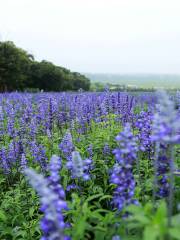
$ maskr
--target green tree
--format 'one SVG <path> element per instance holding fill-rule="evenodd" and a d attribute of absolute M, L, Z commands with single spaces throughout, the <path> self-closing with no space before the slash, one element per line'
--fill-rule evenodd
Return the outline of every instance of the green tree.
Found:
<path fill-rule="evenodd" d="M 27 55 L 29 54 L 25 51 L 21 49 L 16 47 L 13 42 L 8 41 L 6 42 L 0 42 L 0 91 L 11 91 L 15 89 L 19 90 L 23 90 L 23 89 L 27 83 L 26 84 L 27 78 L 27 73 L 29 70 L 30 63 L 33 59 L 32 55 Z"/>
<path fill-rule="evenodd" d="M 90 81 L 86 77 L 81 74 L 76 72 L 74 73 L 67 69 L 59 66 L 57 66 L 52 63 L 45 60 L 39 62 L 35 60 L 33 56 L 22 49 L 15 46 L 13 42 L 8 41 L 6 42 L 0 42 L 0 91 L 4 91 L 23 90 L 29 88 L 33 88 L 42 89 L 46 91 L 56 91 L 77 90 L 81 88 L 85 90 L 89 90 L 90 86 Z"/>

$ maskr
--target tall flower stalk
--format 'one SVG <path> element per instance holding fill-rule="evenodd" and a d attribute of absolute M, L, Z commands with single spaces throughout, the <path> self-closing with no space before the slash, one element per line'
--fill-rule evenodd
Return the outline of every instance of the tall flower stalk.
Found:
<path fill-rule="evenodd" d="M 62 187 L 58 182 L 59 180 L 58 171 L 60 168 L 60 159 L 54 155 L 51 159 L 49 168 L 50 172 L 50 177 L 48 178 L 43 177 L 43 175 L 37 173 L 33 170 L 28 168 L 24 170 L 24 172 L 33 188 L 35 189 L 40 197 L 41 205 L 41 210 L 44 214 L 40 224 L 41 228 L 43 232 L 43 236 L 40 240 L 66 240 L 71 239 L 64 235 L 64 229 L 68 226 L 64 221 L 63 210 L 66 209 L 67 211 L 67 205 L 64 199 L 65 195 L 64 191 Z"/>
<path fill-rule="evenodd" d="M 175 171 L 174 164 L 174 144 L 179 143 L 180 141 L 179 128 L 180 130 L 180 123 L 178 120 L 178 115 L 175 109 L 174 103 L 170 100 L 168 95 L 164 92 L 159 92 L 159 103 L 157 106 L 157 111 L 153 119 L 153 125 L 152 140 L 155 144 L 155 159 L 154 163 L 155 173 L 154 182 L 155 186 L 153 192 L 153 196 L 154 202 L 157 195 L 162 198 L 163 197 L 168 197 L 168 221 L 169 227 L 171 224 L 171 218 L 173 211 L 174 184 L 174 169 Z"/>
<path fill-rule="evenodd" d="M 89 173 L 92 168 L 92 159 L 88 158 L 84 160 L 81 157 L 79 152 L 77 151 L 73 151 L 72 154 L 72 175 L 74 178 L 78 178 L 78 179 L 82 178 L 85 181 L 90 180 L 90 173 Z"/>
<path fill-rule="evenodd" d="M 110 178 L 110 182 L 116 185 L 113 196 L 113 206 L 117 208 L 120 211 L 126 206 L 132 203 L 136 203 L 138 202 L 134 199 L 133 199 L 135 188 L 135 182 L 132 170 L 133 165 L 136 160 L 137 156 L 136 154 L 138 149 L 136 143 L 136 139 L 131 131 L 130 123 L 129 125 L 128 122 L 125 126 L 124 131 L 119 134 L 116 138 L 119 144 L 119 147 L 112 152 L 114 153 L 116 158 L 116 162 L 112 170 Z"/>

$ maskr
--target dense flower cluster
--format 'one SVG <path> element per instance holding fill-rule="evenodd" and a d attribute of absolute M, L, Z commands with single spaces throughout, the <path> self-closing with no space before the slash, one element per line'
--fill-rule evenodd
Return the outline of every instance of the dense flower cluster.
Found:
<path fill-rule="evenodd" d="M 42 232 L 42 240 L 51 240 L 68 239 L 66 233 L 76 239 L 93 239 L 104 238 L 116 240 L 124 239 L 124 225 L 122 221 L 131 221 L 128 214 L 124 213 L 123 209 L 130 204 L 138 204 L 138 200 L 144 202 L 148 199 L 151 203 L 154 200 L 166 197 L 168 203 L 173 191 L 178 188 L 177 183 L 173 184 L 173 178 L 178 181 L 179 175 L 179 158 L 178 160 L 180 137 L 180 93 L 167 96 L 163 92 L 158 101 L 156 93 L 138 93 L 112 92 L 107 88 L 103 93 L 86 93 L 82 92 L 74 93 L 38 93 L 34 94 L 24 93 L 10 93 L 0 94 L 0 159 L 1 205 L 2 209 L 0 227 L 0 238 L 7 239 L 11 237 L 4 226 L 6 224 L 12 233 L 17 230 L 17 237 L 24 239 L 37 239 L 39 235 L 35 226 L 39 214 L 43 214 L 40 225 Z M 28 212 L 32 202 L 32 210 L 37 209 L 38 203 L 32 199 L 26 199 L 30 191 L 24 183 L 22 175 L 25 172 L 31 184 L 39 194 L 41 203 L 40 212 L 35 211 L 33 216 L 25 216 L 28 226 L 34 226 L 30 229 L 21 231 L 26 226 L 23 221 L 19 223 L 19 218 L 14 218 L 13 223 L 4 220 L 4 213 L 8 215 L 18 211 L 23 211 L 23 215 Z M 17 201 L 12 201 L 20 205 L 21 195 L 24 201 L 21 210 L 8 206 L 17 192 Z M 176 171 L 174 167 L 173 148 L 175 151 Z M 38 169 L 40 175 L 28 168 Z M 115 141 L 112 140 L 122 128 Z M 153 173 L 156 181 L 152 185 Z M 112 155 L 112 148 L 115 156 L 115 163 Z M 153 163 L 156 168 L 153 172 Z M 103 231 L 106 226 L 108 231 Z M 27 234 L 24 238 L 20 235 Z M 109 199 L 113 199 L 110 205 Z M 176 205 L 174 201 L 171 207 Z M 55 153 L 61 156 L 52 155 Z"/>
<path fill-rule="evenodd" d="M 108 156 L 110 153 L 110 148 L 108 143 L 105 143 L 103 150 L 103 154 L 104 156 Z"/>
<path fill-rule="evenodd" d="M 167 155 L 167 146 L 163 144 L 160 144 L 158 154 L 158 156 L 156 160 L 157 161 L 156 166 L 157 164 L 155 174 L 157 178 L 157 181 L 158 189 L 156 193 L 157 196 L 160 197 L 167 197 L 169 194 L 169 174 L 168 174 L 170 170 L 170 163 L 169 158 Z"/>
<path fill-rule="evenodd" d="M 131 128 L 129 124 L 126 124 L 123 131 L 116 137 L 116 139 L 119 144 L 118 148 L 113 151 L 113 154 L 114 152 L 116 158 L 116 162 L 111 172 L 110 180 L 111 182 L 112 183 L 116 185 L 113 196 L 113 204 L 118 210 L 122 210 L 124 206 L 125 206 L 132 203 L 136 203 L 136 200 L 133 199 L 135 187 L 135 182 L 132 171 L 132 168 L 137 156 L 136 155 L 138 149 L 136 143 L 136 139 L 131 131 Z"/>
<path fill-rule="evenodd" d="M 157 112 L 154 116 L 153 121 L 153 129 L 152 140 L 158 142 L 164 143 L 167 144 L 180 143 L 180 136 L 179 132 L 180 128 L 180 121 L 179 121 L 177 112 L 175 109 L 174 102 L 170 100 L 168 95 L 164 92 L 159 92 L 159 103 L 157 106 Z"/>
<path fill-rule="evenodd" d="M 82 178 L 86 181 L 90 179 L 90 175 L 89 173 L 92 168 L 92 159 L 88 158 L 84 160 L 82 160 L 82 159 L 79 152 L 75 151 L 72 154 L 72 174 L 74 178 Z"/>
<path fill-rule="evenodd" d="M 2 139 L 4 126 L 2 125 L 4 125 L 3 121 L 4 119 L 4 115 L 2 107 L 0 105 L 0 141 Z"/>
<path fill-rule="evenodd" d="M 63 188 L 60 184 L 60 179 L 59 172 L 62 166 L 61 164 L 61 160 L 59 156 L 53 155 L 50 162 L 48 169 L 50 173 L 49 180 L 50 186 L 53 191 L 58 195 L 61 200 L 64 199 L 65 199 L 65 193 Z"/>
<path fill-rule="evenodd" d="M 174 167 L 174 162 L 173 164 L 174 159 L 169 154 L 170 149 L 170 145 L 180 142 L 180 136 L 179 132 L 180 128 L 180 122 L 178 118 L 178 115 L 174 107 L 174 103 L 170 100 L 168 95 L 164 92 L 159 92 L 159 105 L 157 105 L 157 112 L 154 116 L 153 120 L 153 124 L 152 141 L 154 141 L 156 145 L 156 149 L 155 170 L 155 177 L 158 187 L 157 193 L 156 194 L 160 197 L 167 197 L 169 194 L 169 190 L 170 186 L 169 181 L 169 171 L 173 175 Z"/>
<path fill-rule="evenodd" d="M 38 193 L 40 197 L 41 203 L 41 210 L 44 214 L 44 216 L 41 221 L 41 228 L 43 232 L 43 237 L 40 239 L 45 240 L 65 240 L 70 239 L 70 238 L 64 235 L 64 230 L 67 226 L 65 222 L 64 221 L 63 210 L 66 209 L 67 211 L 67 205 L 64 199 L 65 196 L 63 188 L 60 186 L 59 181 L 58 171 L 60 166 L 59 161 L 60 160 L 57 156 L 53 156 L 51 160 L 50 166 L 49 166 L 51 174 L 49 178 L 49 179 L 44 178 L 41 174 L 38 174 L 34 171 L 30 169 L 27 169 L 24 171 L 29 181 L 33 187 Z"/>
<path fill-rule="evenodd" d="M 59 147 L 61 151 L 63 154 L 63 155 L 67 160 L 67 161 L 71 162 L 72 160 L 72 152 L 74 151 L 74 147 L 72 139 L 72 135 L 71 135 L 70 131 L 67 131 L 64 137 L 59 145 Z"/>
<path fill-rule="evenodd" d="M 7 152 L 5 148 L 6 147 L 2 147 L 0 150 L 0 155 L 1 163 L 1 167 L 4 173 L 4 174 L 8 174 L 10 172 L 10 168 L 7 156 Z"/>
<path fill-rule="evenodd" d="M 179 132 L 180 128 L 180 124 L 177 113 L 174 106 L 174 103 L 170 100 L 168 95 L 164 92 L 159 92 L 159 103 L 157 106 L 157 111 L 153 119 L 153 124 L 152 141 L 155 142 L 156 149 L 155 164 L 155 184 L 157 184 L 157 188 L 156 195 L 159 197 L 165 197 L 169 196 L 170 192 L 170 188 L 173 189 L 172 183 L 170 183 L 169 173 L 173 174 L 174 168 L 174 163 L 171 155 L 169 155 L 170 151 L 170 146 L 176 143 L 180 142 L 180 136 Z"/>
<path fill-rule="evenodd" d="M 138 136 L 137 134 L 139 141 L 139 146 L 140 150 L 144 152 L 147 151 L 149 154 L 152 148 L 151 134 L 152 130 L 152 117 L 153 117 L 151 112 L 143 111 L 141 111 L 137 118 L 135 125 L 138 130 Z"/>

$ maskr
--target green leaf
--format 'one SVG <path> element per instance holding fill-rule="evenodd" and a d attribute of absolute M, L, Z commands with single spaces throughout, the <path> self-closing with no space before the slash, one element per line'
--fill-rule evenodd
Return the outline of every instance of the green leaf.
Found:
<path fill-rule="evenodd" d="M 149 202 L 145 204 L 147 205 L 144 206 L 144 209 L 145 213 L 149 215 L 150 214 L 151 216 L 153 208 L 153 207 L 152 203 Z"/>
<path fill-rule="evenodd" d="M 136 215 L 135 214 L 134 219 L 140 222 L 141 224 L 146 225 L 150 223 L 150 221 L 146 216 L 142 215 Z"/>
<path fill-rule="evenodd" d="M 103 216 L 100 216 L 102 215 L 97 212 L 91 212 L 90 216 L 91 218 L 95 218 L 99 220 L 100 222 L 103 218 Z"/>
<path fill-rule="evenodd" d="M 102 196 L 104 194 L 102 193 L 98 194 L 96 194 L 91 196 L 86 199 L 87 202 L 89 202 L 93 200 Z"/>
<path fill-rule="evenodd" d="M 106 232 L 103 232 L 99 230 L 96 230 L 95 233 L 95 239 L 102 240 L 104 240 L 106 235 L 107 235 Z"/>
<path fill-rule="evenodd" d="M 156 229 L 150 226 L 147 226 L 144 231 L 144 235 L 143 233 L 144 237 L 143 240 L 157 240 L 158 234 L 159 236 L 158 229 Z"/>
<path fill-rule="evenodd" d="M 169 234 L 172 235 L 170 236 L 176 239 L 180 240 L 180 228 L 173 228 L 169 230 Z"/>
<path fill-rule="evenodd" d="M 29 210 L 29 216 L 32 217 L 34 213 L 35 210 L 34 207 L 31 207 Z"/>
<path fill-rule="evenodd" d="M 143 210 L 141 206 L 131 205 L 129 205 L 126 209 L 127 211 L 133 214 L 138 214 L 143 212 Z"/>
<path fill-rule="evenodd" d="M 0 210 L 0 220 L 4 222 L 8 221 L 7 220 L 7 218 L 5 212 L 2 210 Z"/>
<path fill-rule="evenodd" d="M 178 214 L 172 217 L 172 222 L 173 226 L 175 226 L 180 227 L 180 214 Z"/>
<path fill-rule="evenodd" d="M 163 222 L 167 215 L 167 209 L 166 204 L 163 200 L 159 206 L 157 211 L 155 215 L 154 222 L 159 224 L 159 223 Z"/>
<path fill-rule="evenodd" d="M 72 239 L 83 239 L 85 230 L 86 228 L 86 221 L 85 223 L 84 218 L 80 218 L 76 223 L 73 228 L 73 233 L 74 231 L 73 236 L 74 238 Z"/>
<path fill-rule="evenodd" d="M 99 200 L 99 202 L 100 202 L 105 199 L 111 199 L 112 197 L 112 195 L 106 195 L 102 196 Z"/>

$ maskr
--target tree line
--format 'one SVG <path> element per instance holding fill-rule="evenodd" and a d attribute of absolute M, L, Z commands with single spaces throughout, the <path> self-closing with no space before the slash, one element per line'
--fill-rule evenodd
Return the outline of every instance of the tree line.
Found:
<path fill-rule="evenodd" d="M 37 89 L 47 91 L 58 91 L 75 90 L 82 89 L 87 91 L 90 87 L 90 80 L 83 75 L 77 72 L 72 72 L 64 67 L 57 66 L 52 63 L 45 60 L 39 62 L 35 60 L 33 55 L 22 49 L 17 47 L 13 42 L 9 41 L 0 42 L 0 92 L 19 90 L 19 91 L 23 91 L 27 89 Z"/>

